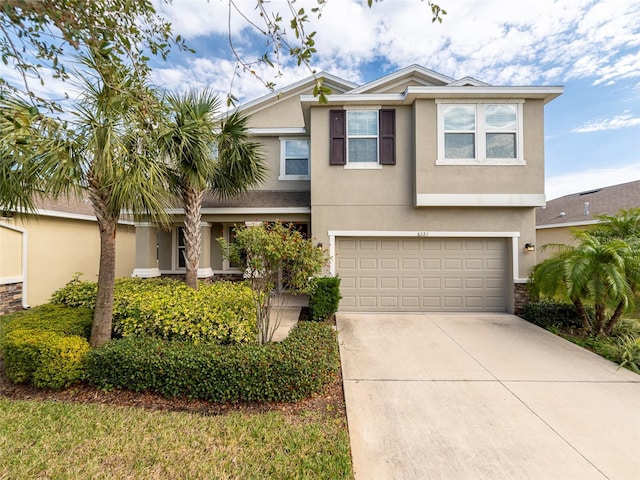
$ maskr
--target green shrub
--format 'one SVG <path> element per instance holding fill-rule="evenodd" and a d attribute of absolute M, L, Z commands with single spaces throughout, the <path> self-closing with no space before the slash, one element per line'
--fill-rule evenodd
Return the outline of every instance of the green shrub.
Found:
<path fill-rule="evenodd" d="M 93 282 L 81 281 L 79 272 L 65 286 L 53 293 L 51 299 L 51 303 L 62 304 L 72 307 L 76 307 L 94 309 L 97 292 L 97 283 Z"/>
<path fill-rule="evenodd" d="M 244 343 L 256 341 L 257 336 L 254 306 L 250 289 L 242 283 L 220 282 L 209 284 L 202 283 L 197 290 L 191 289 L 182 282 L 163 280 L 159 282 L 139 279 L 128 279 L 117 282 L 114 306 L 114 332 L 120 336 L 149 336 L 169 340 L 178 340 L 196 342 L 215 342 L 221 344 Z"/>
<path fill-rule="evenodd" d="M 36 329 L 16 329 L 5 333 L 2 344 L 2 352 L 5 364 L 6 375 L 13 383 L 30 383 L 36 387 L 57 389 L 65 387 L 82 378 L 86 368 L 86 356 L 90 348 L 87 340 L 79 336 L 65 336 L 55 332 Z"/>
<path fill-rule="evenodd" d="M 92 310 L 84 308 L 72 308 L 64 305 L 52 304 L 46 304 L 8 315 L 7 322 L 0 332 L 0 345 L 5 334 L 15 330 L 44 330 L 53 332 L 63 335 L 76 335 L 88 339 L 90 335 L 92 324 Z"/>
<path fill-rule="evenodd" d="M 197 342 L 216 342 L 222 344 L 254 342 L 257 337 L 255 311 L 250 288 L 244 284 L 231 282 L 200 283 L 198 290 L 193 290 L 180 281 L 169 279 L 150 279 L 124 278 L 116 280 L 114 299 L 113 322 L 113 332 L 115 337 L 138 336 L 150 336 L 168 340 L 179 340 Z M 95 305 L 96 284 L 89 282 L 81 282 L 76 277 L 52 297 L 55 302 L 71 306 Z"/>
<path fill-rule="evenodd" d="M 582 322 L 574 305 L 570 303 L 547 301 L 542 301 L 538 302 L 532 302 L 524 305 L 522 317 L 528 321 L 544 328 L 549 328 L 553 327 L 560 328 L 581 328 Z M 591 315 L 590 309 L 587 309 L 587 313 Z"/>
<path fill-rule="evenodd" d="M 311 320 L 316 321 L 324 321 L 330 318 L 337 312 L 340 299 L 342 298 L 340 292 L 340 278 L 336 277 L 318 277 L 313 280 L 312 288 L 309 297 L 309 304 Z"/>
<path fill-rule="evenodd" d="M 288 338 L 281 343 L 234 345 L 225 346 L 184 342 L 167 342 L 156 338 L 132 337 L 111 341 L 102 348 L 90 352 L 88 362 L 88 380 L 100 388 L 119 388 L 137 391 L 153 391 L 169 397 L 174 396 L 203 399 L 214 402 L 243 401 L 295 401 L 319 391 L 335 377 L 339 364 L 339 355 L 335 331 L 328 325 L 309 323 L 302 323 L 292 330 Z"/>
<path fill-rule="evenodd" d="M 617 361 L 621 367 L 625 367 L 639 374 L 640 374 L 640 337 L 632 335 L 623 335 L 617 339 L 616 346 Z"/>

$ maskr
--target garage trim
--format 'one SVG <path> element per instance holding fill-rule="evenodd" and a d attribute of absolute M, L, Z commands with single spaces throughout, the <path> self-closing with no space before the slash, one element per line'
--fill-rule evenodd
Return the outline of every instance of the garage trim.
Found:
<path fill-rule="evenodd" d="M 518 278 L 519 266 L 518 256 L 519 252 L 518 246 L 519 232 L 483 232 L 421 231 L 374 231 L 328 230 L 329 242 L 330 266 L 330 275 L 336 276 L 336 264 L 335 260 L 336 248 L 336 237 L 410 237 L 427 238 L 432 237 L 467 238 L 512 238 L 512 265 L 513 279 L 514 283 L 521 283 L 527 279 Z"/>

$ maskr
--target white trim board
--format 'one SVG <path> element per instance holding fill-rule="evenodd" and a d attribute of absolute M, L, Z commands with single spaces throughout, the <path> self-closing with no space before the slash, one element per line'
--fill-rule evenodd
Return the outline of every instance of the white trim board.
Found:
<path fill-rule="evenodd" d="M 453 207 L 457 206 L 472 207 L 537 207 L 546 205 L 546 198 L 544 194 L 416 194 L 416 206 Z"/>
<path fill-rule="evenodd" d="M 597 220 L 588 220 L 586 221 L 570 222 L 564 223 L 548 224 L 537 226 L 536 227 L 537 230 L 545 229 L 558 228 L 567 227 L 586 226 L 601 223 Z"/>
<path fill-rule="evenodd" d="M 310 207 L 241 207 L 223 207 L 219 208 L 202 208 L 202 215 L 217 214 L 235 214 L 239 215 L 254 214 L 310 214 L 311 210 Z M 166 213 L 173 214 L 184 214 L 184 209 L 180 208 L 176 209 L 168 209 Z"/>

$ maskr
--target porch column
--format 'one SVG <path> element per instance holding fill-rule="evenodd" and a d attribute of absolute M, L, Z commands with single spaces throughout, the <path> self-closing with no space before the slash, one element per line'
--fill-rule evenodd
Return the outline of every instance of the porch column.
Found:
<path fill-rule="evenodd" d="M 211 231 L 212 223 L 201 222 L 201 229 L 200 233 L 201 237 L 201 249 L 199 261 L 199 266 L 197 274 L 198 278 L 208 278 L 213 277 L 214 274 L 211 265 Z"/>
<path fill-rule="evenodd" d="M 136 223 L 136 242 L 135 267 L 131 277 L 147 278 L 158 277 L 161 275 L 158 267 L 157 252 L 157 230 L 156 226 L 150 223 Z"/>

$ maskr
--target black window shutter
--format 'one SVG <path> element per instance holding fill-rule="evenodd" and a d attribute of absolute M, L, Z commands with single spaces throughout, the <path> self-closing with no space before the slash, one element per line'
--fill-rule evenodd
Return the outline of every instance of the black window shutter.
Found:
<path fill-rule="evenodd" d="M 381 109 L 379 112 L 379 134 L 380 164 L 382 165 L 396 165 L 395 138 L 395 109 Z"/>
<path fill-rule="evenodd" d="M 330 165 L 346 165 L 346 137 L 345 114 L 345 110 L 330 110 Z"/>

